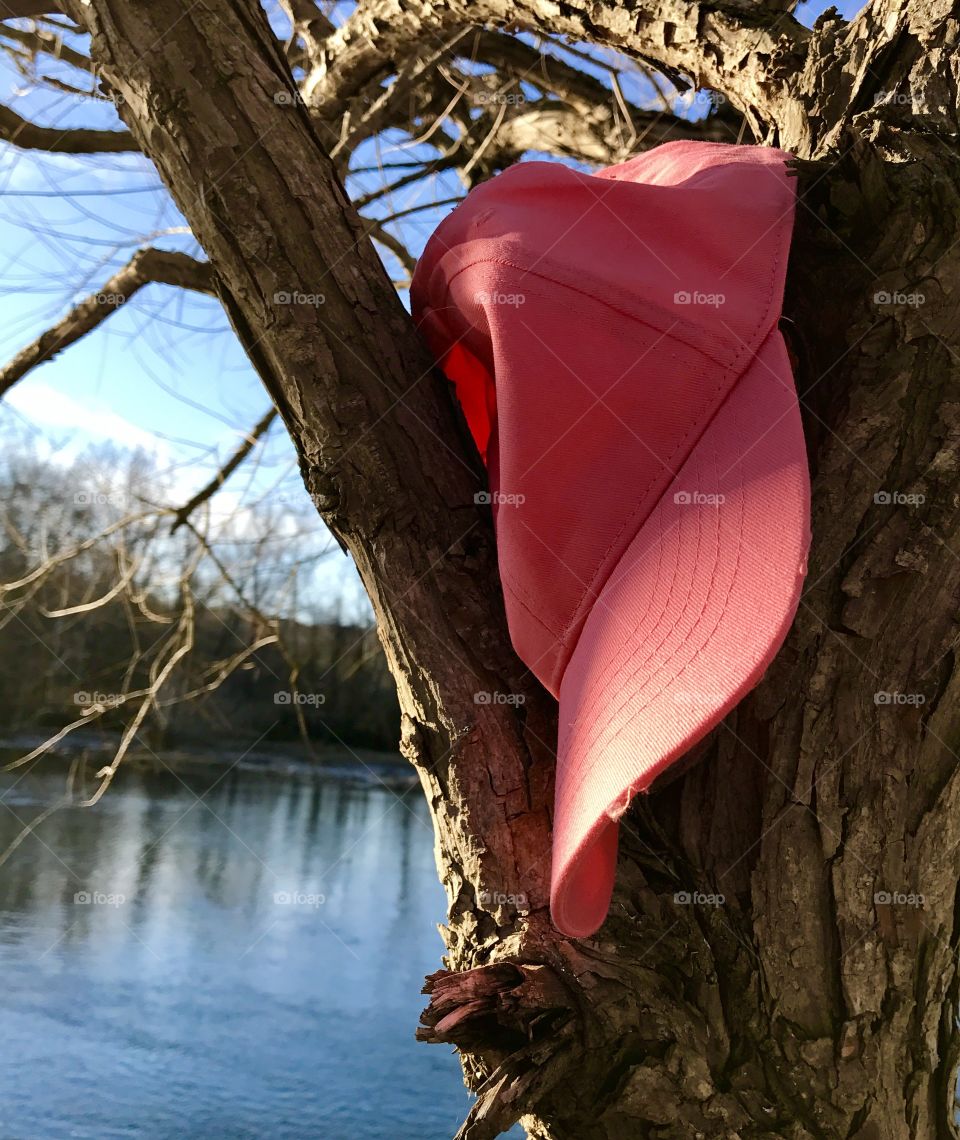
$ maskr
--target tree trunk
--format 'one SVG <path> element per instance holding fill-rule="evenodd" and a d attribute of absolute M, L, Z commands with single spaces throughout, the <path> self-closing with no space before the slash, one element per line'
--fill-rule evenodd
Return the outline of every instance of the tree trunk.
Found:
<path fill-rule="evenodd" d="M 950 1134 L 958 992 L 956 898 L 960 813 L 956 660 L 960 543 L 956 506 L 960 400 L 956 348 L 960 199 L 951 11 L 880 4 L 848 30 L 829 17 L 802 36 L 790 18 L 743 17 L 739 7 L 680 6 L 624 21 L 621 7 L 564 6 L 563 30 L 670 63 L 722 85 L 759 134 L 798 153 L 801 197 L 785 307 L 814 474 L 813 551 L 804 599 L 790 637 L 762 684 L 707 741 L 683 775 L 635 805 L 624 819 L 618 883 L 609 921 L 593 940 L 566 941 L 548 924 L 549 818 L 555 707 L 512 655 L 505 630 L 488 512 L 473 503 L 481 472 L 446 390 L 423 351 L 324 151 L 335 135 L 297 99 L 284 61 L 254 1 L 71 0 L 67 9 L 94 33 L 93 50 L 132 134 L 155 163 L 212 262 L 230 318 L 296 443 L 306 484 L 325 520 L 358 562 L 401 696 L 403 750 L 418 770 L 436 826 L 438 866 L 450 900 L 446 969 L 431 977 L 422 1038 L 460 1045 L 469 1082 L 482 1093 L 462 1135 L 491 1138 L 522 1114 L 532 1136 L 557 1140 L 719 1137 L 927 1138 Z M 368 45 L 358 43 L 348 66 L 376 76 Z M 522 694 L 523 704 L 475 703 L 480 691 Z M 907 88 L 914 103 L 875 103 L 876 92 Z"/>

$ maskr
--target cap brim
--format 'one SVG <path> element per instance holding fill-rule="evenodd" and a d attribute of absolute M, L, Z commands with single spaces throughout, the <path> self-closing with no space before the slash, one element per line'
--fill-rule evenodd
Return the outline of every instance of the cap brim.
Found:
<path fill-rule="evenodd" d="M 555 798 L 551 914 L 558 929 L 572 937 L 588 937 L 602 924 L 609 906 L 615 874 L 618 822 L 632 795 L 646 790 L 654 778 L 710 731 L 758 682 L 786 636 L 799 603 L 809 545 L 809 476 L 796 392 L 782 336 L 775 328 L 717 413 L 674 480 L 631 543 L 598 596 L 565 671 L 560 689 L 560 728 Z"/>

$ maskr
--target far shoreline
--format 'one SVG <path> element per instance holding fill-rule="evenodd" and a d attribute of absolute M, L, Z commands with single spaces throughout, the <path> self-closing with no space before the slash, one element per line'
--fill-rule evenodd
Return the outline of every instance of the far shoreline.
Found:
<path fill-rule="evenodd" d="M 174 746 L 154 749 L 142 744 L 133 744 L 120 767 L 144 773 L 199 774 L 230 770 L 270 775 L 310 777 L 347 781 L 375 787 L 381 784 L 393 790 L 404 790 L 418 785 L 417 775 L 400 753 L 337 744 L 294 741 L 251 743 L 247 741 L 222 739 L 217 742 L 182 742 Z M 89 770 L 105 766 L 116 753 L 121 738 L 119 733 L 85 733 L 78 729 L 30 763 L 30 771 L 42 766 L 63 768 L 78 760 Z M 18 771 L 7 767 L 41 745 L 53 733 L 33 730 L 0 737 L 0 771 Z"/>

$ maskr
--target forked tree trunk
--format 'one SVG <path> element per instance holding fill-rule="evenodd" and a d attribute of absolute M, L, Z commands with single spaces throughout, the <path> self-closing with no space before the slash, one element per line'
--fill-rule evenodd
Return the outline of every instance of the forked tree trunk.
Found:
<path fill-rule="evenodd" d="M 806 71 L 783 69 L 774 28 L 756 18 L 731 31 L 746 6 L 637 11 L 572 2 L 554 13 L 560 27 L 696 71 L 691 25 L 715 42 L 702 56 L 707 79 L 728 92 L 758 129 L 805 160 L 786 307 L 814 474 L 814 543 L 806 592 L 791 635 L 761 686 L 713 735 L 684 774 L 634 807 L 623 822 L 620 873 L 610 919 L 594 940 L 560 939 L 546 920 L 553 705 L 514 659 L 505 633 L 488 515 L 472 501 L 481 477 L 441 379 L 434 373 L 325 156 L 326 129 L 295 101 L 275 99 L 292 81 L 254 1 L 70 0 L 70 13 L 94 32 L 93 51 L 132 131 L 153 160 L 212 261 L 231 320 L 296 441 L 307 486 L 325 519 L 354 555 L 372 599 L 403 708 L 403 750 L 418 769 L 435 820 L 439 869 L 450 899 L 447 971 L 434 976 L 422 1037 L 461 1045 L 469 1080 L 483 1095 L 463 1134 L 491 1137 L 523 1112 L 532 1135 L 557 1140 L 719 1137 L 929 1138 L 948 1134 L 956 1049 L 960 720 L 955 652 L 960 597 L 958 300 L 960 296 L 960 188 L 950 11 L 875 5 L 873 39 L 827 20 L 782 50 Z M 474 703 L 479 690 L 524 694 L 523 705 Z M 275 293 L 324 294 L 324 304 L 275 304 Z M 915 100 L 874 106 L 875 94 L 898 86 Z M 695 894 L 724 896 L 722 906 L 675 901 Z M 533 3 L 510 9 L 533 19 Z"/>

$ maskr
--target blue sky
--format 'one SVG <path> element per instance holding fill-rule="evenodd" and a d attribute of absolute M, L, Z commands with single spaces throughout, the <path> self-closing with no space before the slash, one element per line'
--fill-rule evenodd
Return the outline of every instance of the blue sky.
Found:
<path fill-rule="evenodd" d="M 238 345 L 216 300 L 152 284 L 91 334 L 17 384 L 0 413 L 0 425 L 13 421 L 45 442 L 43 446 L 69 453 L 103 439 L 155 452 L 185 498 L 206 481 L 268 407 L 268 399 Z M 145 243 L 203 256 L 150 163 L 139 155 L 76 157 L 51 155 L 0 144 L 0 290 L 5 318 L 0 329 L 0 358 L 7 360 L 82 297 L 96 290 Z M 51 127 L 122 127 L 113 105 L 58 91 L 32 89 L 5 58 L 0 65 L 0 99 L 26 118 Z M 278 494 L 306 503 L 290 442 L 277 422 L 253 465 L 235 475 L 231 496 Z M 365 609 L 353 569 L 338 554 L 321 564 L 316 585 L 320 593 L 343 588 L 358 611 Z M 402 192 L 382 204 L 383 211 L 396 211 L 459 191 L 449 175 Z M 426 211 L 396 224 L 397 232 L 416 255 L 447 208 Z M 366 145 L 354 165 L 390 164 L 411 157 L 398 135 Z M 350 189 L 355 195 L 380 184 L 375 172 L 351 179 Z M 828 6 L 820 2 L 802 5 L 796 14 L 807 24 Z M 642 89 L 628 90 L 628 98 L 642 98 Z M 387 264 L 396 277 L 400 267 Z"/>

